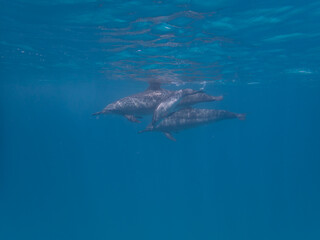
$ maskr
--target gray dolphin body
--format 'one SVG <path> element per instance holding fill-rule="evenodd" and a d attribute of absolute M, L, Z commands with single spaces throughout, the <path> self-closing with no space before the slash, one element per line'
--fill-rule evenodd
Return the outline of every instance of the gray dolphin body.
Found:
<path fill-rule="evenodd" d="M 198 103 L 205 102 L 219 101 L 223 99 L 223 96 L 212 96 L 200 91 L 200 92 L 195 94 L 186 96 L 182 98 L 178 104 L 177 108 L 182 108 L 190 106 Z"/>
<path fill-rule="evenodd" d="M 203 91 L 198 91 L 191 89 L 184 89 L 176 91 L 175 91 L 169 96 L 160 103 L 156 108 L 153 115 L 152 124 L 153 126 L 163 118 L 167 116 L 175 110 L 179 103 L 184 97 L 193 95 L 201 92 Z"/>
<path fill-rule="evenodd" d="M 173 91 L 162 89 L 158 83 L 150 83 L 150 87 L 143 92 L 126 97 L 119 100 L 108 105 L 101 111 L 93 114 L 93 115 L 110 114 L 117 114 L 122 115 L 130 121 L 134 122 L 138 122 L 137 117 L 141 115 L 145 115 L 152 114 L 159 104 L 170 96 L 171 96 L 177 91 Z M 217 97 L 208 95 L 204 93 L 196 93 L 196 94 L 183 97 L 176 107 L 178 108 L 192 105 L 197 103 L 202 102 L 218 101 L 222 99 L 222 95 Z"/>
<path fill-rule="evenodd" d="M 149 125 L 146 129 L 139 132 L 156 131 L 163 132 L 168 138 L 175 141 L 175 140 L 171 134 L 171 132 L 177 132 L 186 129 L 210 123 L 228 119 L 232 119 L 237 118 L 241 120 L 245 120 L 245 114 L 239 114 L 223 110 L 201 109 L 186 108 L 173 113 L 167 117 L 163 118 L 161 122 L 156 126 Z"/>

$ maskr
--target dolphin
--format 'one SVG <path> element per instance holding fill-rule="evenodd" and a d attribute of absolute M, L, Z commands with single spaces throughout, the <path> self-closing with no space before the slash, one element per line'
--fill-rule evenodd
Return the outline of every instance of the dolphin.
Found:
<path fill-rule="evenodd" d="M 145 91 L 129 96 L 125 97 L 107 105 L 102 111 L 92 114 L 93 116 L 104 114 L 117 114 L 122 115 L 130 121 L 135 122 L 141 122 L 136 118 L 139 118 L 139 115 L 145 115 L 152 114 L 154 110 L 161 101 L 166 98 L 170 95 L 172 91 L 166 90 L 161 88 L 159 83 L 153 83 L 155 82 L 149 84 L 149 87 Z"/>
<path fill-rule="evenodd" d="M 149 82 L 149 87 L 145 91 L 129 96 L 125 97 L 107 105 L 102 111 L 91 114 L 95 116 L 103 114 L 117 114 L 121 115 L 125 117 L 130 121 L 135 122 L 141 122 L 136 118 L 141 118 L 140 115 L 147 115 L 152 114 L 159 104 L 170 96 L 174 95 L 176 91 L 172 91 L 161 88 L 161 83 L 157 82 Z M 177 108 L 189 106 L 200 102 L 204 102 L 217 101 L 222 100 L 222 96 L 214 97 L 201 92 L 200 92 L 193 95 L 189 95 L 182 98 L 180 102 L 176 105 Z"/>
<path fill-rule="evenodd" d="M 153 126 L 163 118 L 170 114 L 175 108 L 181 100 L 183 97 L 196 94 L 200 92 L 204 92 L 202 90 L 198 91 L 191 89 L 184 89 L 176 91 L 175 91 L 168 97 L 159 104 L 155 110 L 153 116 L 152 120 L 152 124 Z"/>
<path fill-rule="evenodd" d="M 195 104 L 203 102 L 206 102 L 219 101 L 223 100 L 223 96 L 212 96 L 207 94 L 202 91 L 199 91 L 199 92 L 182 98 L 178 104 L 178 106 L 177 107 L 181 109 L 182 108 L 188 107 Z"/>
<path fill-rule="evenodd" d="M 228 119 L 232 119 L 237 118 L 240 120 L 245 120 L 246 114 L 239 114 L 231 112 L 224 110 L 202 109 L 188 108 L 184 108 L 186 109 L 179 110 L 164 118 L 161 121 L 158 125 L 154 126 L 151 124 L 144 130 L 140 131 L 139 133 L 154 131 L 163 132 L 165 136 L 171 140 L 176 141 L 174 137 L 172 136 L 171 132 L 177 132 L 186 129 L 210 123 Z"/>

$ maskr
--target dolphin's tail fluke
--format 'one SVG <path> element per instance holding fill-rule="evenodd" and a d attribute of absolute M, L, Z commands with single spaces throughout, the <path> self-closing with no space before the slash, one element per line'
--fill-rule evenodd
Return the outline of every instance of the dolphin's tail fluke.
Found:
<path fill-rule="evenodd" d="M 236 117 L 240 120 L 245 120 L 246 118 L 246 114 L 237 114 Z"/>

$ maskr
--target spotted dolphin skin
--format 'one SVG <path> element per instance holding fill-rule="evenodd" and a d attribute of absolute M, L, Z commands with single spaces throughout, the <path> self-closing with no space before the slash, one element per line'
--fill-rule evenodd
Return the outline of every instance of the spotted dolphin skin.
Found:
<path fill-rule="evenodd" d="M 95 116 L 103 114 L 117 114 L 122 115 L 130 121 L 135 122 L 141 122 L 137 119 L 141 115 L 153 114 L 155 110 L 159 104 L 177 91 L 172 91 L 164 89 L 160 87 L 160 83 L 155 82 L 151 82 L 146 90 L 140 93 L 125 97 L 121 99 L 106 106 L 102 111 L 93 114 L 91 114 Z M 197 103 L 202 102 L 218 101 L 222 99 L 222 96 L 217 97 L 211 96 L 204 93 L 198 93 L 193 95 L 189 95 L 182 97 L 180 102 L 176 106 L 177 108 L 182 107 L 190 106 Z"/>
<path fill-rule="evenodd" d="M 228 119 L 232 119 L 237 118 L 241 120 L 245 120 L 245 114 L 239 114 L 223 110 L 204 109 L 200 109 L 186 108 L 173 113 L 167 117 L 163 118 L 161 122 L 156 126 L 149 125 L 146 129 L 139 132 L 139 133 L 146 132 L 155 131 L 162 132 L 171 140 L 175 141 L 174 137 L 172 136 L 171 132 L 177 132 L 186 129 L 210 123 Z"/>
<path fill-rule="evenodd" d="M 198 103 L 205 102 L 219 101 L 223 100 L 223 96 L 212 96 L 207 94 L 202 91 L 198 91 L 200 92 L 194 94 L 183 97 L 178 104 L 177 108 L 182 108 L 190 106 Z"/>
<path fill-rule="evenodd" d="M 163 118 L 170 114 L 176 107 L 181 100 L 182 99 L 187 96 L 196 94 L 204 91 L 198 91 L 191 89 L 181 89 L 183 90 L 174 91 L 170 96 L 165 99 L 159 104 L 155 110 L 153 115 L 152 124 L 153 126 L 159 121 Z"/>
<path fill-rule="evenodd" d="M 148 88 L 143 92 L 139 93 L 120 99 L 117 101 L 107 105 L 101 112 L 94 113 L 93 115 L 110 114 L 117 114 L 122 115 L 130 121 L 135 122 L 141 122 L 137 119 L 139 115 L 143 115 L 152 114 L 154 110 L 161 101 L 166 98 L 170 95 L 172 91 L 160 88 L 160 85 L 156 84 L 150 84 L 149 88 Z"/>

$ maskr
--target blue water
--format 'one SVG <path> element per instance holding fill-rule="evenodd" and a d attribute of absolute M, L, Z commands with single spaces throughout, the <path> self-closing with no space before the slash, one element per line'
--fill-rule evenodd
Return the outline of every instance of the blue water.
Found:
<path fill-rule="evenodd" d="M 320 125 L 320 68 L 320 1 L 276 0 L 263 1 L 235 0 L 203 1 L 181 0 L 132 1 L 56 0 L 49 1 L 31 0 L 0 0 L 0 239 L 62 240 L 79 239 L 217 239 L 221 240 L 244 239 L 297 239 L 320 240 Z M 150 122 L 150 117 L 146 117 L 141 124 L 132 123 L 120 116 L 110 115 L 95 119 L 91 114 L 101 110 L 105 105 L 118 99 L 144 90 L 150 80 L 162 81 L 166 89 L 203 88 L 208 94 L 225 96 L 223 101 L 198 105 L 203 108 L 221 109 L 248 114 L 245 121 L 229 120 L 175 133 L 176 142 L 172 142 L 159 133 L 136 134 Z"/>

